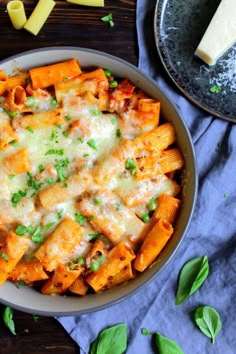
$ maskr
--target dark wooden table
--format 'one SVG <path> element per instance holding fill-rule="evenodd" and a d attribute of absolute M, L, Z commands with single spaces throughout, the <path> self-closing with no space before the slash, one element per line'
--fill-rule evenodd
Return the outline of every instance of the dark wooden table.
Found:
<path fill-rule="evenodd" d="M 15 30 L 11 24 L 6 9 L 7 0 L 0 0 L 0 60 L 24 51 L 38 48 L 54 46 L 73 46 L 90 48 L 106 52 L 126 60 L 137 66 L 137 45 L 135 21 L 136 15 L 135 11 L 136 7 L 136 0 L 105 0 L 105 8 L 85 7 L 68 3 L 64 0 L 58 1 L 45 25 L 36 37 L 32 35 L 24 30 Z M 2 316 L 4 306 L 0 306 L 0 354 L 45 354 L 49 353 L 66 354 L 74 354 L 79 353 L 79 348 L 55 319 L 46 317 L 40 317 L 36 322 L 32 315 L 27 314 L 14 310 L 14 320 L 16 328 L 16 336 L 12 335 L 8 329 L 3 325 Z M 37 3 L 37 0 L 23 0 L 27 16 L 28 17 Z M 112 13 L 115 26 L 111 28 L 108 23 L 101 22 L 100 18 L 108 13 Z"/>

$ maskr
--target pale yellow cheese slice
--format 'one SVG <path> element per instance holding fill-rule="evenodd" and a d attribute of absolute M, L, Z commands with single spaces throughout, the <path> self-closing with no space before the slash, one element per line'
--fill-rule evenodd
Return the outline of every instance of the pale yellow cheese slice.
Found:
<path fill-rule="evenodd" d="M 236 42 L 236 0 L 222 0 L 217 9 L 209 25 L 198 46 L 195 52 L 195 55 L 202 59 L 206 63 L 209 65 L 214 65 L 219 58 Z"/>

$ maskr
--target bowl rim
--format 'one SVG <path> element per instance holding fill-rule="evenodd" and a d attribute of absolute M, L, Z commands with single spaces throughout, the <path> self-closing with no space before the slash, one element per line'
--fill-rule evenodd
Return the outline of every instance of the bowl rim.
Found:
<path fill-rule="evenodd" d="M 6 299 L 2 299 L 0 293 L 0 302 L 5 305 L 26 313 L 32 313 L 44 316 L 66 316 L 87 314 L 109 308 L 116 305 L 140 292 L 143 288 L 149 285 L 165 268 L 173 258 L 181 244 L 186 234 L 192 219 L 196 204 L 198 189 L 198 178 L 197 165 L 194 144 L 191 135 L 187 126 L 175 103 L 172 100 L 158 85 L 152 78 L 148 76 L 145 72 L 134 65 L 123 59 L 105 52 L 89 48 L 70 46 L 50 46 L 48 47 L 38 48 L 18 53 L 0 61 L 0 67 L 4 64 L 18 59 L 19 58 L 26 55 L 41 53 L 49 51 L 51 52 L 64 51 L 78 51 L 78 59 L 79 57 L 79 52 L 99 55 L 120 63 L 131 69 L 146 80 L 152 83 L 162 96 L 163 95 L 172 108 L 175 114 L 178 118 L 186 136 L 190 150 L 188 152 L 191 156 L 191 161 L 193 168 L 193 185 L 192 187 L 193 191 L 191 197 L 192 198 L 191 207 L 188 213 L 187 220 L 175 247 L 170 253 L 161 267 L 153 274 L 146 279 L 143 280 L 141 284 L 135 287 L 135 289 L 128 290 L 125 294 L 115 299 L 111 299 L 103 305 L 95 305 L 94 307 L 86 309 L 82 309 L 51 311 L 36 309 L 35 310 L 15 303 Z M 98 294 L 92 294 L 92 296 L 96 295 Z"/>

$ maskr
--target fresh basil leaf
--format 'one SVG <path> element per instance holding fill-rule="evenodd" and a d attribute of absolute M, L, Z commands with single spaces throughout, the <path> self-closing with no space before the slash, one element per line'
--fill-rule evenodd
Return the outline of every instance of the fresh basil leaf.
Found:
<path fill-rule="evenodd" d="M 7 306 L 4 311 L 3 314 L 3 318 L 4 324 L 8 327 L 12 334 L 16 335 L 15 329 L 15 325 L 13 319 L 13 311 L 11 307 Z"/>
<path fill-rule="evenodd" d="M 213 308 L 209 306 L 201 306 L 196 309 L 194 313 L 194 320 L 197 326 L 198 326 L 202 333 L 206 335 L 207 337 L 211 338 L 212 343 L 214 344 L 216 335 L 217 335 L 220 330 L 222 326 L 220 316 L 217 311 Z"/>
<path fill-rule="evenodd" d="M 180 347 L 172 340 L 164 336 L 160 335 L 160 333 L 156 333 L 155 336 L 155 342 L 158 352 L 158 354 L 184 354 L 184 353 Z"/>
<path fill-rule="evenodd" d="M 125 323 L 121 323 L 121 324 L 116 325 L 106 329 L 100 332 L 97 338 L 91 345 L 89 354 L 120 354 L 124 353 L 127 347 L 127 327 Z"/>
<path fill-rule="evenodd" d="M 207 277 L 209 273 L 209 265 L 207 256 L 195 258 L 185 263 L 180 272 L 177 291 L 176 296 L 176 305 L 180 304 L 186 300 L 190 296 L 201 286 Z"/>

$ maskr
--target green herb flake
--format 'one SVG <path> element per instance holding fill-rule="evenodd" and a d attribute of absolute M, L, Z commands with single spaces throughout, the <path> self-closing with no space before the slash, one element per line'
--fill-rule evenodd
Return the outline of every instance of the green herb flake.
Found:
<path fill-rule="evenodd" d="M 121 138 L 122 134 L 121 135 L 121 131 L 122 130 L 118 129 L 116 131 L 116 136 L 119 138 Z"/>
<path fill-rule="evenodd" d="M 101 115 L 101 111 L 97 108 L 93 108 L 92 110 L 91 108 L 91 114 L 96 117 L 97 117 Z"/>
<path fill-rule="evenodd" d="M 70 121 L 71 120 L 71 116 L 68 114 L 67 113 L 64 117 L 65 120 Z"/>
<path fill-rule="evenodd" d="M 77 140 L 81 143 L 83 143 L 83 139 L 80 137 L 78 137 Z"/>
<path fill-rule="evenodd" d="M 87 142 L 87 143 L 92 149 L 97 150 L 96 143 L 94 139 L 89 139 Z"/>
<path fill-rule="evenodd" d="M 69 132 L 67 131 L 63 131 L 62 133 L 64 137 L 68 137 L 69 136 Z"/>
<path fill-rule="evenodd" d="M 27 183 L 28 187 L 29 187 L 37 191 L 38 190 L 40 189 L 43 184 L 44 183 L 37 183 L 37 182 L 32 176 L 29 172 L 28 171 L 26 175 L 27 181 Z"/>
<path fill-rule="evenodd" d="M 62 219 L 62 215 L 64 210 L 62 209 L 57 213 L 57 217 L 59 220 Z"/>
<path fill-rule="evenodd" d="M 5 307 L 3 314 L 3 319 L 4 323 L 9 330 L 10 330 L 13 335 L 16 335 L 15 328 L 15 326 L 13 318 L 13 311 L 11 307 L 7 306 L 8 307 Z"/>
<path fill-rule="evenodd" d="M 19 112 L 8 112 L 9 117 L 13 119 L 17 117 L 18 113 Z"/>
<path fill-rule="evenodd" d="M 38 167 L 39 172 L 42 173 L 45 169 L 41 163 Z"/>
<path fill-rule="evenodd" d="M 15 146 L 17 144 L 17 140 L 13 140 L 9 142 L 10 145 Z"/>
<path fill-rule="evenodd" d="M 129 170 L 132 175 L 134 175 L 135 174 L 137 170 L 137 166 L 135 161 L 129 158 L 126 161 L 125 168 Z"/>
<path fill-rule="evenodd" d="M 209 265 L 207 255 L 202 257 L 194 258 L 189 261 L 185 263 L 181 270 L 179 275 L 178 286 L 176 296 L 176 305 L 180 304 L 190 297 L 194 293 L 198 290 L 199 287 L 203 284 L 207 277 L 209 273 Z"/>
<path fill-rule="evenodd" d="M 41 228 L 42 227 L 38 226 L 37 227 L 32 235 L 32 238 L 31 238 L 33 242 L 38 243 L 42 243 L 44 239 L 44 234 L 43 236 Z"/>
<path fill-rule="evenodd" d="M 76 213 L 75 212 L 74 216 L 77 223 L 82 226 L 84 225 L 87 219 L 84 215 Z"/>
<path fill-rule="evenodd" d="M 8 174 L 8 179 L 11 180 L 16 176 L 14 174 L 10 174 L 9 176 Z"/>
<path fill-rule="evenodd" d="M 63 78 L 63 82 L 65 82 L 69 80 L 67 79 L 69 78 L 65 77 Z"/>
<path fill-rule="evenodd" d="M 85 260 L 83 256 L 81 256 L 83 255 L 79 256 L 77 260 L 75 262 L 76 264 L 81 265 L 81 266 L 85 264 Z"/>
<path fill-rule="evenodd" d="M 56 161 L 55 168 L 57 172 L 58 176 L 59 183 L 60 182 L 64 182 L 67 177 L 65 173 L 65 169 L 69 164 L 69 160 L 67 157 L 66 159 L 57 161 L 56 159 Z"/>
<path fill-rule="evenodd" d="M 145 336 L 151 336 L 152 334 L 152 332 L 145 328 L 141 328 L 141 334 Z"/>
<path fill-rule="evenodd" d="M 32 315 L 33 317 L 34 322 L 38 322 L 39 318 L 39 316 L 37 315 L 32 314 L 34 315 Z"/>
<path fill-rule="evenodd" d="M 48 230 L 53 226 L 55 225 L 55 222 L 51 222 L 43 226 L 43 230 L 47 231 Z"/>
<path fill-rule="evenodd" d="M 212 93 L 220 93 L 221 91 L 221 87 L 217 85 L 214 85 L 210 87 L 209 91 Z"/>
<path fill-rule="evenodd" d="M 31 127 L 27 126 L 29 127 L 26 127 L 27 132 L 28 130 L 32 135 L 34 132 L 34 131 Z"/>
<path fill-rule="evenodd" d="M 94 203 L 98 205 L 102 205 L 103 203 L 102 198 L 98 197 L 94 197 L 93 199 Z"/>
<path fill-rule="evenodd" d="M 5 260 L 7 263 L 8 259 L 8 255 L 4 252 L 1 253 L 1 258 Z"/>
<path fill-rule="evenodd" d="M 100 234 L 98 233 L 94 234 L 96 233 L 92 234 L 88 234 L 88 235 L 91 241 L 92 239 L 93 241 L 98 239 L 100 236 Z"/>
<path fill-rule="evenodd" d="M 54 142 L 58 143 L 57 138 L 58 140 L 58 131 L 56 130 L 52 130 L 50 140 L 52 141 L 56 141 Z"/>
<path fill-rule="evenodd" d="M 49 149 L 45 154 L 45 156 L 50 155 L 57 155 L 62 156 L 64 153 L 64 149 Z"/>
<path fill-rule="evenodd" d="M 114 27 L 114 23 L 112 13 L 110 13 L 100 18 L 100 20 L 104 22 L 108 22 L 110 26 L 110 27 Z"/>
<path fill-rule="evenodd" d="M 155 343 L 159 354 L 184 354 L 184 353 L 180 347 L 172 340 L 164 336 L 160 335 L 160 333 L 156 333 L 155 336 Z"/>
<path fill-rule="evenodd" d="M 111 117 L 111 122 L 113 125 L 117 124 L 117 120 L 114 116 L 112 119 Z"/>
<path fill-rule="evenodd" d="M 59 123 L 55 123 L 55 126 L 60 129 L 62 128 L 62 125 Z"/>
<path fill-rule="evenodd" d="M 116 325 L 101 331 L 98 336 L 92 344 L 91 343 L 89 354 L 121 354 L 126 352 L 127 346 L 127 326 L 124 322 L 120 324 Z"/>
<path fill-rule="evenodd" d="M 22 225 L 18 225 L 15 230 L 15 233 L 19 236 L 25 236 L 28 232 L 28 228 L 26 226 Z"/>
<path fill-rule="evenodd" d="M 48 177 L 44 179 L 45 182 L 50 185 L 53 184 L 54 181 L 53 178 Z"/>
<path fill-rule="evenodd" d="M 19 203 L 21 199 L 27 195 L 27 191 L 26 190 L 24 191 L 20 190 L 17 192 L 12 194 L 11 200 L 13 207 L 16 207 L 18 203 Z"/>
<path fill-rule="evenodd" d="M 204 334 L 211 339 L 212 343 L 213 344 L 214 344 L 216 336 L 221 329 L 222 325 L 220 316 L 218 312 L 213 308 L 209 306 L 201 306 L 196 309 L 194 313 L 194 321 L 197 326 L 201 331 Z"/>
<path fill-rule="evenodd" d="M 27 106 L 31 107 L 31 108 L 35 106 L 36 104 L 35 98 L 32 96 L 28 96 L 27 99 Z"/>

